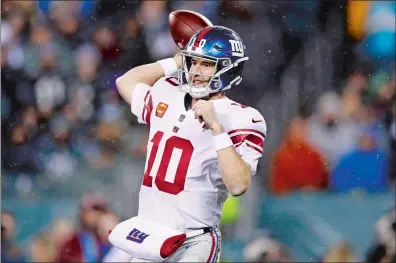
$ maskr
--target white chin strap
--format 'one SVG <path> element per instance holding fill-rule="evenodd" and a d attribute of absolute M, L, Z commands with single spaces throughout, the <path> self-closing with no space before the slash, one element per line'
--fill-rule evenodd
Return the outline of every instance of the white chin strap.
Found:
<path fill-rule="evenodd" d="M 206 97 L 210 94 L 208 91 L 209 90 L 205 87 L 197 87 L 189 86 L 188 84 L 184 84 L 179 87 L 181 91 L 187 93 L 191 95 L 191 97 L 198 99 Z"/>

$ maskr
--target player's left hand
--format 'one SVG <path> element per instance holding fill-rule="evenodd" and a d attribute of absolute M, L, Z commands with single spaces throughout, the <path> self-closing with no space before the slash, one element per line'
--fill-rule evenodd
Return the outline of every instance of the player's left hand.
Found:
<path fill-rule="evenodd" d="M 217 132 L 221 132 L 221 125 L 220 123 L 217 115 L 212 102 L 203 100 L 199 100 L 193 105 L 192 109 L 194 113 L 194 117 L 200 121 L 200 123 L 204 122 L 205 124 L 205 128 L 209 129 L 215 132 L 215 131 L 220 130 Z"/>

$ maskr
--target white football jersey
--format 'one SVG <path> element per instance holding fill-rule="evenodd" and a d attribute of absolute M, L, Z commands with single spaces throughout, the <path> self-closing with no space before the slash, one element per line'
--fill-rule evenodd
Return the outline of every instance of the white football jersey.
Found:
<path fill-rule="evenodd" d="M 145 172 L 139 196 L 139 209 L 138 216 L 148 219 L 176 230 L 183 230 L 192 228 L 213 227 L 217 225 L 221 217 L 223 203 L 227 198 L 228 192 L 223 182 L 218 166 L 217 155 L 213 142 L 211 130 L 203 130 L 203 124 L 196 119 L 192 110 L 186 111 L 184 100 L 186 93 L 179 90 L 177 77 L 162 78 L 152 87 L 142 83 L 138 84 L 134 92 L 131 108 L 133 114 L 137 116 L 140 123 L 150 124 L 150 129 Z M 219 119 L 232 140 L 235 148 L 247 164 L 251 166 L 252 176 L 256 173 L 258 159 L 262 156 L 264 140 L 266 133 L 266 124 L 264 118 L 256 109 L 239 104 L 225 97 L 221 99 L 212 100 Z"/>

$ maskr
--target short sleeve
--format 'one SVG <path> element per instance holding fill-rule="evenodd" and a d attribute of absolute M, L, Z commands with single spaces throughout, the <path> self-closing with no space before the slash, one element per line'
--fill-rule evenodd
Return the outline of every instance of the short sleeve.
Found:
<path fill-rule="evenodd" d="M 262 156 L 263 152 L 263 148 L 266 135 L 266 124 L 264 118 L 259 114 L 255 114 L 256 117 L 252 118 L 245 118 L 245 120 L 239 127 L 229 131 L 228 133 L 233 143 L 236 150 L 240 155 L 245 162 L 250 166 L 251 170 L 251 175 L 255 175 L 257 170 L 258 161 Z"/>
<path fill-rule="evenodd" d="M 151 86 L 148 85 L 143 83 L 138 83 L 135 88 L 132 99 L 131 108 L 132 113 L 137 117 L 139 123 L 147 124 L 151 123 L 150 122 L 151 113 L 153 108 L 153 103 L 151 93 Z"/>

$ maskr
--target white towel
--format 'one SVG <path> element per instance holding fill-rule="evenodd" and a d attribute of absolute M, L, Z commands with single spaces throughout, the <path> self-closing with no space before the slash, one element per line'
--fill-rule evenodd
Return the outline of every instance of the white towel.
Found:
<path fill-rule="evenodd" d="M 143 220 L 134 216 L 133 218 L 129 219 L 118 224 L 111 232 L 108 239 L 112 245 L 124 251 L 134 257 L 152 261 L 161 262 L 167 258 L 177 249 L 182 245 L 186 238 L 186 234 L 180 231 L 173 230 L 155 223 L 148 220 Z"/>

